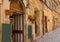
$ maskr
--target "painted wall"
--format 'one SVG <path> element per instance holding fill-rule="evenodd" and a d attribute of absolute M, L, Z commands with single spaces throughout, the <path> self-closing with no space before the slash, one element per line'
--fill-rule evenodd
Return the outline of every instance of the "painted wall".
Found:
<path fill-rule="evenodd" d="M 5 11 L 6 10 L 8 10 L 10 5 L 10 4 L 9 0 L 3 0 L 3 2 L 0 6 L 0 19 L 1 17 L 0 22 L 1 22 L 0 25 L 0 42 L 2 42 L 2 24 L 4 23 L 9 24 L 9 16 L 6 16 Z"/>
<path fill-rule="evenodd" d="M 9 10 L 10 6 L 10 4 L 9 0 L 3 0 L 3 4 L 1 6 L 1 23 L 9 23 L 9 16 L 6 15 L 5 10 Z"/>
<path fill-rule="evenodd" d="M 26 42 L 31 42 L 31 39 L 28 39 L 28 25 L 31 25 L 32 26 L 32 30 L 33 38 L 34 40 L 39 38 L 44 35 L 41 34 L 43 33 L 42 30 L 42 2 L 41 4 L 40 0 L 29 0 L 30 5 L 29 8 L 26 9 Z M 58 27 L 60 27 L 60 16 L 56 13 L 53 11 L 52 11 L 44 5 L 44 15 L 47 16 L 47 19 L 48 23 L 47 21 L 48 26 L 47 24 L 48 28 L 48 32 L 52 31 L 53 29 L 53 16 L 56 18 L 58 18 L 58 20 L 55 20 L 55 28 Z M 35 9 L 36 7 L 39 11 L 40 24 L 40 36 L 36 37 L 35 32 L 35 24 L 33 22 L 32 24 L 30 20 L 29 22 L 28 15 L 32 15 L 32 17 L 35 13 L 34 14 Z M 1 6 L 1 24 L 4 23 L 5 23 L 9 24 L 10 20 L 9 22 L 9 15 L 8 17 L 5 13 L 5 10 L 9 9 L 10 5 L 10 4 L 9 0 L 3 0 L 3 4 Z M 2 34 L 2 26 L 0 29 L 1 33 L 0 31 L 0 36 L 1 34 L 0 38 L 0 42 L 1 42 Z M 24 0 L 24 4 L 25 3 L 27 2 Z M 49 4 L 48 3 L 48 5 L 49 5 Z"/>

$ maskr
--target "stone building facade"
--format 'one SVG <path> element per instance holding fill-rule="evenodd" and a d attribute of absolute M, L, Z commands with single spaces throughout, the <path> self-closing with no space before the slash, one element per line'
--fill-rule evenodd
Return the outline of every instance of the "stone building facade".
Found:
<path fill-rule="evenodd" d="M 0 34 L 1 36 L 0 36 L 0 42 L 2 42 L 2 41 L 4 37 L 2 37 L 2 36 L 5 36 L 3 35 L 3 24 L 9 24 L 10 25 L 10 28 L 11 28 L 11 21 L 10 21 L 10 17 L 17 16 L 18 14 L 22 15 L 23 17 L 18 18 L 16 17 L 17 19 L 16 20 L 14 20 L 17 23 L 17 25 L 15 23 L 16 27 L 15 28 L 20 28 L 20 26 L 21 26 L 21 28 L 23 28 L 23 30 L 21 31 L 21 30 L 19 31 L 18 32 L 21 32 L 23 37 L 21 37 L 22 40 L 20 40 L 21 42 L 33 42 L 33 40 L 37 39 L 43 36 L 44 34 L 49 32 L 57 28 L 60 27 L 60 12 L 59 11 L 60 8 L 59 8 L 59 2 L 55 0 L 23 0 L 23 1 L 21 0 L 19 1 L 19 0 L 17 1 L 17 0 L 14 0 L 12 1 L 12 0 L 3 0 L 3 1 L 1 1 L 2 3 L 0 4 L 0 22 L 1 23 L 0 26 L 1 28 L 0 28 Z M 11 34 L 12 32 L 10 33 L 10 37 L 11 37 L 10 39 L 11 39 L 11 42 L 13 42 L 13 39 L 11 39 L 12 37 L 11 37 Z M 8 10 L 6 14 L 6 10 Z M 18 19 L 18 22 L 16 21 Z M 17 6 L 15 7 L 15 5 Z M 19 19 L 21 19 L 21 21 Z M 12 31 L 11 29 L 10 31 Z M 15 32 L 17 32 L 16 30 Z M 19 39 L 19 37 L 17 37 Z M 11 16 L 12 13 L 12 16 Z M 18 24 L 21 23 L 21 24 Z M 22 25 L 23 22 L 23 25 Z M 7 27 L 4 27 L 7 28 Z M 13 2 L 15 2 L 13 3 Z M 8 13 L 8 15 L 7 14 Z M 23 18 L 23 17 L 25 17 Z M 22 22 L 22 21 L 24 21 Z M 21 25 L 19 26 L 19 25 Z M 17 4 L 17 5 L 16 4 Z M 15 13 L 14 13 L 15 12 Z M 23 15 L 22 14 L 23 14 Z M 14 18 L 13 18 L 14 19 Z M 20 21 L 20 22 L 19 21 Z M 14 28 L 14 27 L 13 27 Z M 14 32 L 13 32 L 14 33 Z M 8 34 L 7 35 L 8 35 Z M 23 38 L 23 39 L 22 39 Z M 17 40 L 16 40 L 17 41 Z M 23 41 L 22 41 L 23 40 Z M 9 42 L 10 42 L 10 41 Z"/>
<path fill-rule="evenodd" d="M 31 15 L 31 18 L 32 16 L 36 15 L 36 18 L 39 18 L 37 19 L 37 24 L 34 23 L 29 23 L 33 21 L 29 21 L 29 19 L 28 19 L 28 22 L 27 25 L 32 25 L 32 35 L 33 35 L 33 39 L 35 40 L 35 39 L 37 39 L 43 36 L 45 33 L 52 31 L 57 28 L 60 27 L 60 23 L 59 20 L 60 20 L 60 16 L 59 15 L 60 13 L 58 12 L 59 11 L 59 8 L 58 8 L 59 7 L 59 2 L 55 0 L 34 0 L 32 1 L 32 0 L 29 0 L 29 3 L 30 3 L 29 8 L 27 9 L 29 13 L 28 13 L 28 15 L 27 15 L 28 16 L 28 15 Z M 32 40 L 31 39 L 28 39 L 28 36 L 27 36 L 27 42 Z M 35 14 L 35 12 L 33 12 L 37 10 L 37 12 L 36 13 L 38 14 L 38 17 L 37 17 L 37 15 Z M 28 29 L 27 29 L 27 34 L 28 34 Z M 40 23 L 38 21 L 40 21 Z M 38 35 L 37 37 L 36 35 Z M 36 19 L 35 22 L 36 22 Z M 38 25 L 38 26 L 35 26 Z M 39 32 L 37 33 L 37 32 Z M 38 23 L 39 23 L 39 24 Z M 37 27 L 38 27 L 38 28 Z M 39 33 L 39 34 L 38 34 Z"/>

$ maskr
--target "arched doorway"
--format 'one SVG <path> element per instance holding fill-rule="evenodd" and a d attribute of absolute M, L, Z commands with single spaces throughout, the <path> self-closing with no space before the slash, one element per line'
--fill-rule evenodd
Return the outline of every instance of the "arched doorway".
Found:
<path fill-rule="evenodd" d="M 36 7 L 34 12 L 36 16 L 35 25 L 35 32 L 36 36 L 40 36 L 40 16 L 39 11 Z"/>
<path fill-rule="evenodd" d="M 12 27 L 11 25 L 12 33 L 12 38 L 13 42 L 23 42 L 24 38 L 24 16 L 17 13 L 13 13 L 15 14 L 14 15 L 9 17 L 12 18 L 13 18 L 13 22 L 11 22 L 11 23 Z"/>
<path fill-rule="evenodd" d="M 24 7 L 25 7 L 24 4 L 19 1 L 16 1 L 16 0 L 10 3 L 10 10 L 14 11 L 13 12 L 13 13 L 10 17 L 11 22 L 10 20 L 11 26 L 11 30 L 12 38 L 12 42 L 24 42 L 24 12 L 25 14 L 24 10 L 25 12 Z"/>

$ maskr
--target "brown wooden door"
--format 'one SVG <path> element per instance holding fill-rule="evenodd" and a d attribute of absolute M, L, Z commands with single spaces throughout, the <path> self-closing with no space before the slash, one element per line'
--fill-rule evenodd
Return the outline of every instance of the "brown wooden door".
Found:
<path fill-rule="evenodd" d="M 55 28 L 55 17 L 53 15 L 53 31 Z"/>
<path fill-rule="evenodd" d="M 12 36 L 13 42 L 24 42 L 24 20 L 23 15 L 21 15 L 17 13 L 16 12 L 14 16 L 13 14 L 14 22 L 12 28 Z"/>
<path fill-rule="evenodd" d="M 45 16 L 44 19 L 44 33 L 47 33 L 48 32 L 47 27 L 47 16 Z"/>

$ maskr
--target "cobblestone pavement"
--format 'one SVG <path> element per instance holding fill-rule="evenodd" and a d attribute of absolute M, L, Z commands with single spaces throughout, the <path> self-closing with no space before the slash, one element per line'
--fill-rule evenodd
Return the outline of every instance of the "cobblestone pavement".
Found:
<path fill-rule="evenodd" d="M 51 32 L 47 33 L 41 38 L 34 41 L 35 42 L 60 42 L 60 28 L 57 28 L 57 29 Z"/>

